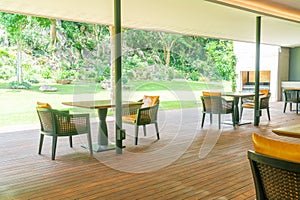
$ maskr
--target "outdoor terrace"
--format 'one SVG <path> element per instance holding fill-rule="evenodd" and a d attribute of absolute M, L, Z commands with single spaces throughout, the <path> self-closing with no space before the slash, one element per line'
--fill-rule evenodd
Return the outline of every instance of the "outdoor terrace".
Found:
<path fill-rule="evenodd" d="M 133 126 L 126 126 L 127 137 L 124 143 L 126 147 L 121 155 L 116 155 L 115 151 L 108 151 L 94 154 L 94 157 L 90 157 L 87 151 L 79 146 L 86 141 L 84 136 L 74 139 L 73 149 L 69 148 L 68 138 L 59 138 L 57 150 L 56 161 L 51 161 L 51 137 L 45 137 L 42 155 L 38 155 L 39 130 L 7 130 L 0 133 L 0 144 L 1 148 L 0 157 L 0 199 L 149 199 L 255 199 L 255 193 L 253 181 L 247 156 L 247 150 L 252 149 L 251 133 L 257 132 L 263 135 L 288 141 L 298 142 L 297 139 L 280 137 L 270 132 L 274 128 L 299 123 L 299 116 L 292 112 L 283 113 L 283 102 L 273 102 L 271 106 L 271 122 L 268 121 L 265 111 L 263 111 L 259 128 L 252 125 L 254 124 L 240 126 L 235 128 L 229 125 L 224 125 L 220 133 L 217 128 L 217 119 L 213 120 L 214 125 L 210 126 L 208 116 L 203 129 L 200 128 L 201 114 L 201 109 L 190 109 L 171 111 L 161 111 L 159 124 L 161 140 L 157 141 L 154 133 L 149 128 L 145 138 L 140 130 L 139 145 L 134 146 L 132 137 L 133 131 Z M 243 119 L 253 120 L 253 111 L 244 111 Z M 92 129 L 93 141 L 96 141 L 97 123 L 92 123 Z M 110 134 L 113 130 L 113 120 L 108 122 Z M 112 140 L 115 135 L 109 134 Z M 226 116 L 230 120 L 230 115 Z"/>

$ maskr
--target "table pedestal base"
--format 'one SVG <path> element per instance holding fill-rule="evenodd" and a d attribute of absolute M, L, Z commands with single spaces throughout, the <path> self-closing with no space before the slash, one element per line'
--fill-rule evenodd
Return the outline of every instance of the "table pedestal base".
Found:
<path fill-rule="evenodd" d="M 113 143 L 109 143 L 111 144 L 105 145 L 93 144 L 92 147 L 93 151 L 96 152 L 101 152 L 105 151 L 112 150 L 116 149 L 116 145 Z M 88 149 L 88 145 L 84 144 L 86 145 L 81 145 L 83 148 Z"/>
<path fill-rule="evenodd" d="M 240 121 L 234 125 L 239 126 L 248 124 L 252 124 L 251 123 L 250 121 L 246 121 L 242 120 Z M 231 121 L 225 121 L 222 123 L 229 125 L 233 125 L 233 122 Z"/>

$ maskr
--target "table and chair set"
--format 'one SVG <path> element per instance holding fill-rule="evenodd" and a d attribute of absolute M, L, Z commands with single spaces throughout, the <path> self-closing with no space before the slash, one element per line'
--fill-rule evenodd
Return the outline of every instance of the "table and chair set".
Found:
<path fill-rule="evenodd" d="M 53 109 L 49 103 L 37 102 L 37 112 L 40 122 L 41 129 L 39 149 L 38 153 L 41 154 L 44 137 L 46 135 L 52 137 L 52 160 L 55 160 L 57 141 L 57 137 L 69 137 L 70 147 L 73 147 L 72 136 L 76 135 L 87 134 L 87 145 L 82 145 L 82 147 L 89 149 L 91 156 L 93 152 L 98 152 L 115 149 L 115 144 L 108 142 L 108 133 L 106 119 L 109 108 L 115 107 L 115 104 L 110 101 L 112 100 L 96 100 L 94 101 L 61 102 L 63 105 L 88 109 L 97 109 L 99 121 L 98 128 L 98 140 L 96 144 L 93 144 L 91 137 L 90 118 L 89 114 L 70 114 L 69 110 L 61 110 Z M 131 101 L 126 102 L 122 102 L 123 113 L 122 114 L 122 121 L 125 123 L 131 124 L 135 126 L 134 144 L 138 145 L 138 134 L 139 126 L 143 126 L 144 134 L 146 137 L 146 125 L 153 124 L 155 125 L 156 135 L 158 140 L 160 139 L 157 118 L 159 103 L 159 96 L 149 96 L 145 95 L 141 100 L 135 102 Z M 125 139 L 125 135 L 123 135 L 121 139 Z"/>
<path fill-rule="evenodd" d="M 248 157 L 254 182 L 256 194 L 256 199 L 260 200 L 269 199 L 300 199 L 300 143 L 293 143 L 272 139 L 256 133 L 252 133 L 252 138 L 254 150 L 248 150 Z M 38 153 L 41 154 L 44 137 L 44 135 L 52 136 L 52 160 L 54 160 L 56 152 L 57 138 L 61 136 L 69 136 L 70 147 L 72 147 L 72 136 L 77 135 L 86 134 L 88 143 L 85 147 L 89 149 L 91 156 L 95 150 L 97 152 L 113 149 L 114 145 L 108 143 L 108 137 L 106 120 L 108 108 L 116 107 L 110 100 L 99 100 L 97 101 L 63 102 L 64 105 L 89 109 L 97 109 L 99 118 L 98 133 L 98 140 L 97 144 L 92 144 L 90 122 L 89 114 L 72 114 L 67 110 L 55 110 L 47 103 L 42 103 L 38 102 L 37 111 L 40 120 L 41 128 L 40 141 Z M 212 114 L 219 114 L 219 129 L 220 127 L 222 114 L 232 114 L 232 126 L 248 123 L 241 120 L 243 109 L 248 108 L 254 108 L 254 103 L 253 98 L 256 94 L 247 92 L 230 93 L 210 92 L 203 91 L 201 99 L 203 105 L 202 126 L 203 127 L 206 114 L 210 114 L 210 121 L 212 124 Z M 124 111 L 123 116 L 123 122 L 135 125 L 134 145 L 138 145 L 138 127 L 142 125 L 146 135 L 146 124 L 154 124 L 156 129 L 157 139 L 159 139 L 159 134 L 157 120 L 157 115 L 159 104 L 159 96 L 145 96 L 142 100 L 135 102 L 123 102 Z M 297 138 L 300 139 L 300 125 L 295 125 L 291 126 L 283 127 L 273 129 L 272 132 L 280 136 Z M 288 103 L 296 103 L 296 111 L 298 114 L 298 108 L 299 90 L 292 89 L 285 90 L 284 112 Z M 268 118 L 270 121 L 269 104 L 269 99 L 271 94 L 260 91 L 259 103 L 260 109 L 267 109 Z M 297 102 L 289 99 L 297 98 Z M 298 91 L 295 93 L 290 94 L 290 91 Z M 290 110 L 292 111 L 291 105 Z"/>
<path fill-rule="evenodd" d="M 300 143 L 292 143 L 270 138 L 253 132 L 252 138 L 254 150 L 248 150 L 247 154 L 251 170 L 255 188 L 257 200 L 274 199 L 300 199 Z M 220 114 L 232 114 L 232 125 L 240 125 L 245 124 L 241 120 L 243 109 L 248 108 L 254 108 L 254 100 L 253 102 L 254 93 L 243 93 L 245 92 L 235 93 L 203 92 L 201 98 L 203 105 L 202 128 L 204 123 L 205 114 L 219 114 L 219 129 L 221 121 Z M 290 111 L 294 111 L 292 108 L 292 104 L 296 104 L 296 112 L 298 115 L 298 106 L 300 94 L 300 88 L 286 88 L 284 91 L 284 106 L 283 113 L 285 113 L 287 104 L 290 104 Z M 275 128 L 271 131 L 279 136 L 287 137 L 291 137 L 296 139 L 300 139 L 300 124 L 297 125 Z M 260 110 L 265 109 L 267 110 L 268 118 L 270 121 L 269 100 L 271 94 L 265 91 L 260 91 L 259 108 Z M 228 96 L 234 99 L 227 99 Z M 210 118 L 210 122 L 212 123 L 212 118 Z"/>
<path fill-rule="evenodd" d="M 215 92 L 203 91 L 202 93 L 201 100 L 203 109 L 202 112 L 202 121 L 201 126 L 203 128 L 206 114 L 210 114 L 210 122 L 212 125 L 212 115 L 217 113 L 218 117 L 218 124 L 219 130 L 221 127 L 221 114 L 232 114 L 232 121 L 228 122 L 224 122 L 224 124 L 229 124 L 234 126 L 238 126 L 252 123 L 249 121 L 243 121 L 242 118 L 243 109 L 254 109 L 254 101 L 255 93 L 251 92 Z M 269 102 L 271 94 L 268 90 L 261 90 L 259 93 L 259 110 L 266 109 L 267 111 L 269 121 L 270 119 Z"/>

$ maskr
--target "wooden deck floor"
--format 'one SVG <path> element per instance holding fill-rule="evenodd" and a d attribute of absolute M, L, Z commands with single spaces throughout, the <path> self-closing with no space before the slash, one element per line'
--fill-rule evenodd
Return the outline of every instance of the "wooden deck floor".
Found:
<path fill-rule="evenodd" d="M 141 128 L 139 146 L 134 146 L 132 137 L 133 127 L 125 126 L 127 133 L 127 138 L 124 142 L 126 146 L 122 155 L 116 155 L 115 151 L 95 153 L 93 158 L 79 145 L 86 142 L 85 137 L 81 136 L 74 139 L 74 149 L 69 148 L 67 138 L 60 138 L 58 142 L 56 161 L 52 161 L 50 153 L 51 145 L 51 138 L 45 137 L 42 155 L 37 154 L 39 135 L 39 130 L 29 130 L 0 133 L 0 200 L 21 199 L 148 199 L 218 199 L 222 200 L 231 199 L 255 199 L 254 187 L 249 165 L 246 154 L 248 149 L 252 149 L 251 133 L 256 132 L 271 137 L 290 141 L 294 139 L 278 137 L 270 131 L 277 127 L 299 123 L 299 115 L 289 112 L 282 114 L 283 102 L 271 103 L 271 122 L 268 121 L 265 111 L 262 112 L 260 127 L 254 127 L 253 124 L 235 127 L 224 125 L 221 131 L 216 130 L 218 120 L 214 120 L 211 126 L 207 120 L 203 129 L 200 128 L 200 110 L 194 109 L 188 109 L 181 111 L 161 111 L 159 127 L 162 140 L 156 141 L 155 135 L 149 126 L 147 138 L 143 136 Z M 243 119 L 253 120 L 253 112 L 245 109 Z M 93 124 L 93 141 L 97 141 L 96 124 Z M 113 132 L 113 122 L 109 122 L 109 131 Z M 113 134 L 110 134 L 113 141 Z"/>

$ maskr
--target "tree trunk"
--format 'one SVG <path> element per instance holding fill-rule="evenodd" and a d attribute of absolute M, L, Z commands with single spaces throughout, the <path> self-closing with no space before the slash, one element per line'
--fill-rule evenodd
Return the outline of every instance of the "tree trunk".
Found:
<path fill-rule="evenodd" d="M 52 19 L 51 21 L 50 30 L 51 44 L 52 46 L 56 46 L 57 33 L 56 30 L 56 19 Z"/>
<path fill-rule="evenodd" d="M 166 68 L 169 68 L 170 64 L 170 52 L 171 52 L 170 48 L 166 48 L 166 59 L 165 57 L 166 61 Z"/>
<path fill-rule="evenodd" d="M 17 54 L 17 80 L 20 84 L 21 83 L 23 82 L 22 73 L 22 50 L 21 46 L 19 42 L 17 42 L 18 49 Z"/>
<path fill-rule="evenodd" d="M 165 63 L 166 61 L 165 70 L 165 74 L 167 78 L 168 76 L 168 72 L 170 64 L 170 59 L 171 49 L 170 48 L 166 48 L 165 53 L 166 51 Z"/>

